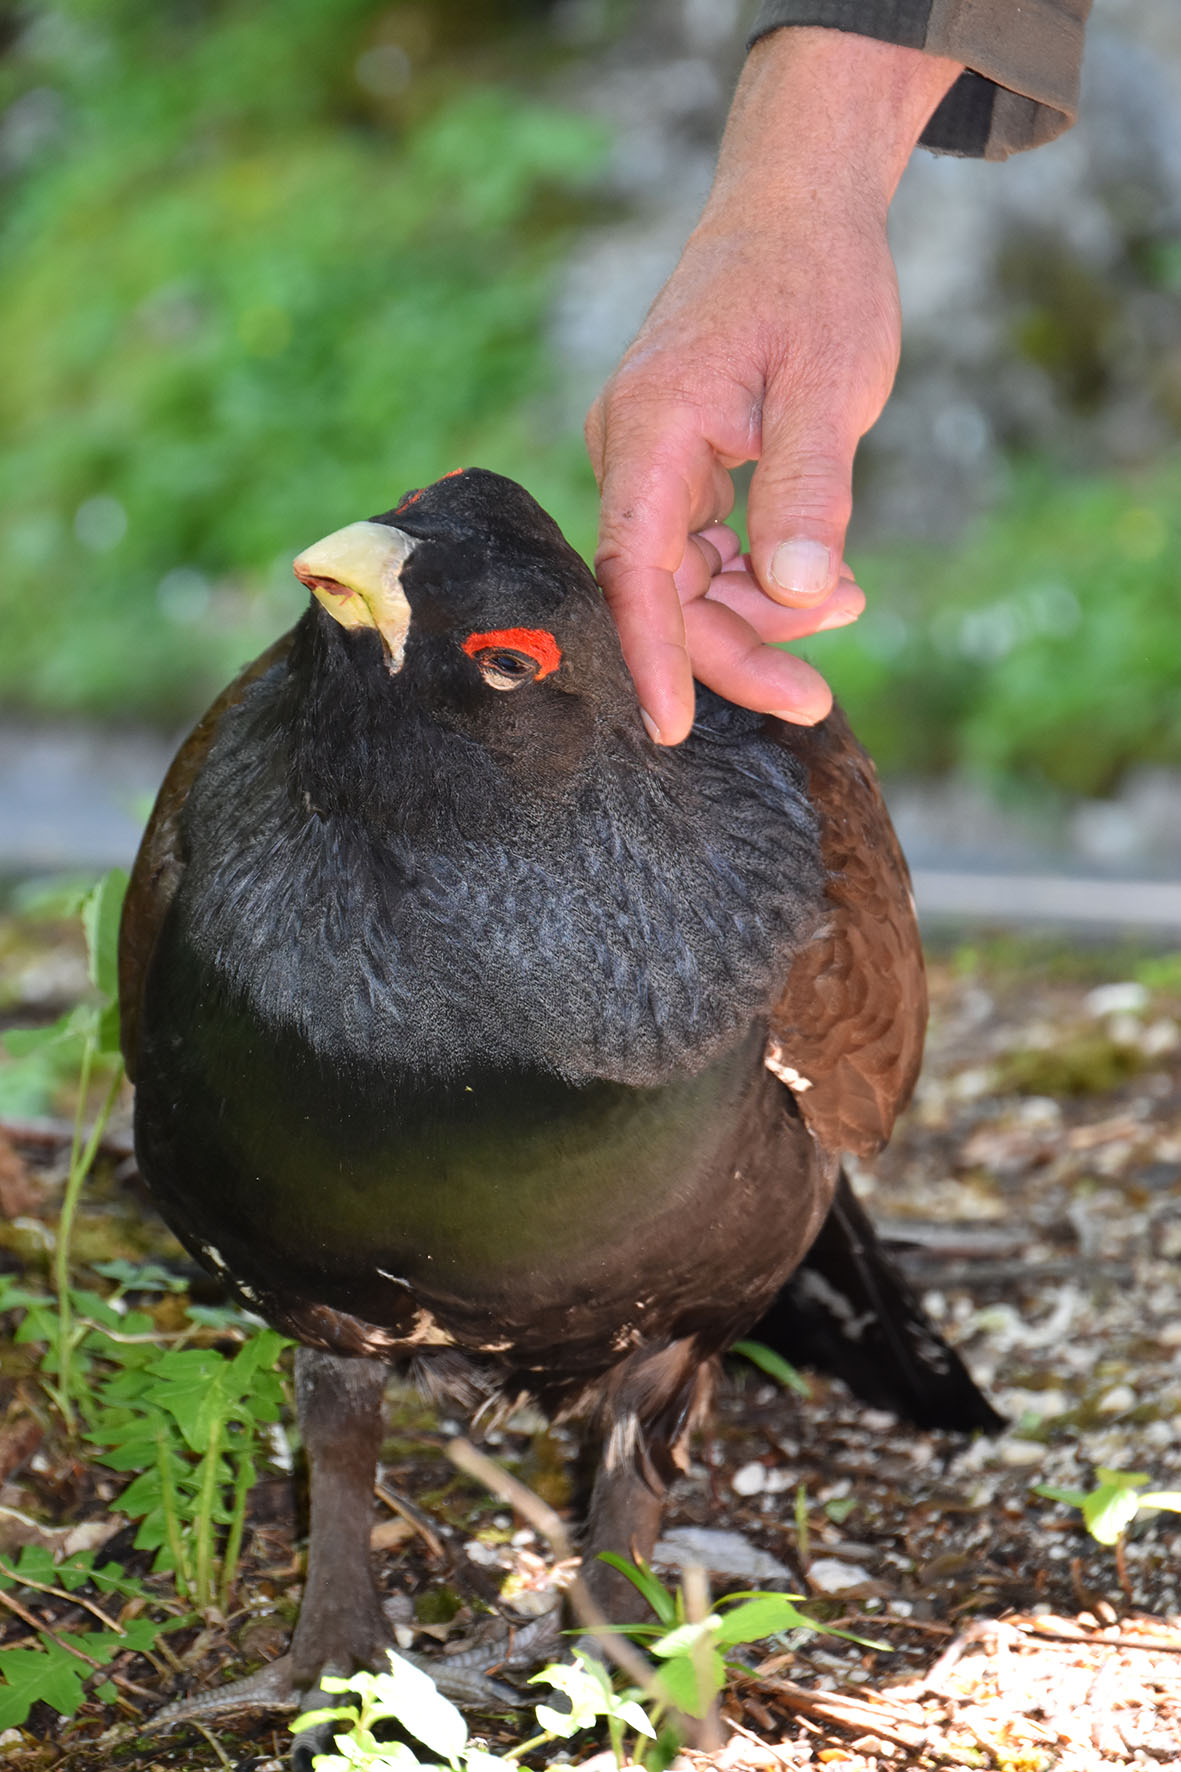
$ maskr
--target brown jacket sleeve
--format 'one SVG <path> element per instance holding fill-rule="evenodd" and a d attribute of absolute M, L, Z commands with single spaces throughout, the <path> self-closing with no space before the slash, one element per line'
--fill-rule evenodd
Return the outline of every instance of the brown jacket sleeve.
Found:
<path fill-rule="evenodd" d="M 816 26 L 840 29 L 961 61 L 966 69 L 933 113 L 920 144 L 936 151 L 997 160 L 1055 138 L 1076 120 L 1085 23 L 1092 0 L 763 0 L 750 40 L 751 44 L 781 26 Z"/>

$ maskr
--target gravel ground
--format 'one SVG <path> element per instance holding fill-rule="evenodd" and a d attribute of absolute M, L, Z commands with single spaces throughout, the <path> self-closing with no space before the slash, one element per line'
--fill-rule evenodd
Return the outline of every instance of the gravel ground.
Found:
<path fill-rule="evenodd" d="M 1081 1772 L 1124 1765 L 1181 1766 L 1181 1515 L 1145 1510 L 1118 1551 L 1092 1542 L 1073 1509 L 1031 1493 L 1038 1484 L 1089 1490 L 1099 1467 L 1146 1473 L 1152 1489 L 1181 1489 L 1181 1030 L 1181 959 L 998 944 L 954 950 L 932 963 L 933 1014 L 928 1060 L 916 1100 L 883 1160 L 857 1182 L 926 1298 L 1012 1425 L 995 1442 L 910 1433 L 821 1379 L 803 1401 L 743 1367 L 726 1378 L 714 1427 L 672 1499 L 661 1562 L 707 1565 L 715 1591 L 758 1585 L 805 1594 L 814 1616 L 890 1646 L 888 1651 L 799 1632 L 758 1647 L 723 1699 L 720 1751 L 684 1754 L 685 1772 L 705 1766 L 987 1767 L 1003 1772 Z M 152 1739 L 134 1725 L 163 1698 L 217 1683 L 282 1649 L 301 1573 L 292 1479 L 277 1467 L 253 1491 L 238 1612 L 227 1625 L 176 1635 L 159 1669 L 127 1656 L 119 1707 L 91 1704 L 65 1725 L 44 1707 L 0 1744 L 12 1770 L 234 1766 L 266 1772 L 287 1740 L 281 1719 L 254 1719 Z M 500 1596 L 526 1616 L 553 1602 L 555 1584 L 544 1545 L 446 1461 L 453 1430 L 405 1395 L 393 1399 L 382 1484 L 430 1516 L 428 1533 L 382 1503 L 374 1528 L 404 1647 L 448 1653 Z M 112 1482 L 61 1447 L 9 1363 L 0 1381 L 0 1505 L 65 1528 L 108 1521 Z M 0 1148 L 0 1253 L 35 1266 L 36 1226 L 54 1218 L 63 1157 L 54 1129 L 12 1125 Z M 119 1158 L 124 1121 L 79 1227 L 81 1253 L 180 1258 L 145 1206 L 131 1163 Z M 484 1443 L 552 1504 L 569 1503 L 568 1437 L 524 1419 Z M 40 1617 L 70 1629 L 69 1609 L 34 1597 Z M 515 1726 L 488 1722 L 489 1743 L 507 1748 Z M 21 1641 L 27 1628 L 10 1616 L 5 1642 Z"/>

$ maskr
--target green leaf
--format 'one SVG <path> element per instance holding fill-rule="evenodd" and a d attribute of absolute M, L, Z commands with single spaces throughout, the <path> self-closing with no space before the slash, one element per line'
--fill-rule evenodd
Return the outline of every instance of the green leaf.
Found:
<path fill-rule="evenodd" d="M 1082 1508 L 1084 1520 L 1091 1535 L 1097 1542 L 1106 1545 L 1113 1545 L 1120 1539 L 1139 1511 L 1139 1498 L 1134 1489 L 1120 1484 L 1104 1483 L 1083 1499 Z"/>
<path fill-rule="evenodd" d="M 573 1662 L 550 1664 L 532 1677 L 530 1683 L 543 1683 L 566 1696 L 569 1708 L 566 1712 L 542 1703 L 535 1707 L 536 1718 L 544 1729 L 564 1740 L 602 1719 L 616 1719 L 655 1740 L 655 1731 L 641 1706 L 629 1694 L 616 1694 L 605 1666 L 594 1656 L 576 1649 Z M 471 1767 L 470 1749 L 464 1759 Z"/>
<path fill-rule="evenodd" d="M 1115 1471 L 1104 1467 L 1097 1467 L 1099 1481 L 1094 1489 L 1088 1492 L 1063 1489 L 1048 1485 L 1036 1486 L 1035 1493 L 1080 1509 L 1087 1529 L 1096 1542 L 1106 1545 L 1116 1544 L 1135 1518 L 1144 1498 L 1138 1493 L 1150 1479 L 1143 1473 Z"/>
<path fill-rule="evenodd" d="M 0 1043 L 13 1058 L 22 1058 L 46 1052 L 68 1040 L 81 1039 L 98 1029 L 98 1013 L 92 1005 L 76 1005 L 51 1024 L 38 1028 L 8 1030 L 3 1036 Z"/>
<path fill-rule="evenodd" d="M 804 1398 L 810 1397 L 811 1391 L 808 1382 L 793 1365 L 777 1352 L 764 1344 L 753 1340 L 741 1340 L 732 1344 L 731 1352 L 740 1354 L 766 1374 L 787 1388 Z"/>
<path fill-rule="evenodd" d="M 50 1642 L 44 1650 L 15 1649 L 0 1651 L 0 1729 L 22 1725 L 34 1703 L 43 1700 L 63 1716 L 72 1716 L 83 1701 L 86 1670 L 82 1662 Z"/>
<path fill-rule="evenodd" d="M 712 1703 L 724 1686 L 725 1672 L 723 1659 L 719 1651 L 710 1646 L 698 1650 L 698 1656 L 704 1663 L 706 1690 L 701 1690 L 696 1662 L 687 1655 L 678 1655 L 665 1662 L 660 1671 L 660 1682 L 677 1708 L 695 1717 L 704 1717 Z"/>
<path fill-rule="evenodd" d="M 41 1584 L 51 1583 L 54 1579 L 55 1567 L 52 1554 L 46 1546 L 35 1544 L 23 1545 L 14 1563 L 0 1562 L 0 1568 L 18 1580 L 26 1579 Z"/>
<path fill-rule="evenodd" d="M 149 1652 L 155 1645 L 161 1635 L 170 1630 L 180 1628 L 184 1625 L 184 1619 L 173 1619 L 161 1621 L 144 1616 L 126 1620 L 120 1627 L 120 1648 L 142 1653 Z M 137 1583 L 134 1591 L 143 1592 L 142 1584 Z"/>
<path fill-rule="evenodd" d="M 689 1652 L 704 1639 L 716 1640 L 716 1634 L 722 1622 L 718 1615 L 710 1614 L 704 1619 L 683 1623 L 650 1645 L 653 1654 L 662 1658 L 678 1656 Z"/>
<path fill-rule="evenodd" d="M 670 1628 L 676 1621 L 676 1607 L 674 1598 L 652 1573 L 646 1564 L 633 1562 L 613 1552 L 601 1552 L 598 1559 L 614 1568 L 634 1585 L 663 1625 Z"/>
<path fill-rule="evenodd" d="M 101 878 L 83 900 L 81 915 L 87 943 L 90 980 L 109 1002 L 116 1000 L 118 993 L 118 935 L 123 902 L 128 883 L 126 870 L 114 868 Z"/>
<path fill-rule="evenodd" d="M 97 1051 L 102 1057 L 112 1059 L 121 1059 L 121 1022 L 119 1006 L 117 1000 L 110 1000 L 100 1012 L 96 1030 Z"/>
<path fill-rule="evenodd" d="M 1086 1492 L 1052 1485 L 1035 1485 L 1032 1492 L 1041 1497 L 1057 1501 L 1065 1505 L 1081 1509 L 1087 1498 Z"/>
<path fill-rule="evenodd" d="M 1097 1467 L 1096 1472 L 1100 1486 L 1111 1486 L 1135 1489 L 1144 1487 L 1150 1479 L 1146 1473 L 1124 1472 L 1103 1467 Z"/>
<path fill-rule="evenodd" d="M 323 1707 L 301 1713 L 290 1726 L 291 1733 L 298 1733 L 318 1726 L 323 1723 L 339 1721 L 351 1726 L 359 1721 L 360 1713 L 355 1705 Z"/>
<path fill-rule="evenodd" d="M 188 1283 L 183 1276 L 171 1272 L 156 1262 L 136 1262 L 121 1258 L 91 1263 L 93 1271 L 117 1283 L 121 1291 L 164 1293 L 180 1294 L 186 1292 Z"/>
<path fill-rule="evenodd" d="M 757 1641 L 788 1630 L 805 1628 L 815 1632 L 824 1632 L 827 1627 L 801 1613 L 791 1597 L 777 1594 L 766 1594 L 726 1611 L 722 1617 L 716 1633 L 716 1641 L 724 1648 Z"/>
<path fill-rule="evenodd" d="M 127 1570 L 119 1563 L 110 1561 L 91 1571 L 91 1579 L 99 1592 L 113 1592 L 125 1597 L 135 1597 L 146 1596 L 149 1592 L 140 1578 Z M 128 1632 L 142 1620 L 130 1620 L 123 1626 L 124 1630 Z"/>
<path fill-rule="evenodd" d="M 570 1709 L 563 1712 L 543 1703 L 535 1706 L 535 1714 L 542 1728 L 564 1740 L 591 1726 L 610 1711 L 611 1688 L 600 1666 L 580 1654 L 572 1664 L 552 1664 L 533 1677 L 530 1683 L 545 1683 L 566 1697 Z"/>
<path fill-rule="evenodd" d="M 657 1739 L 656 1730 L 640 1704 L 635 1701 L 625 1701 L 620 1703 L 616 1714 L 621 1721 L 638 1733 L 644 1735 L 653 1740 Z"/>
<path fill-rule="evenodd" d="M 388 1714 L 431 1750 L 450 1761 L 458 1758 L 467 1744 L 468 1734 L 466 1722 L 457 1707 L 440 1692 L 431 1677 L 390 1650 L 388 1654 L 394 1690 L 389 1696 L 382 1694 L 383 1707 L 388 1706 Z"/>

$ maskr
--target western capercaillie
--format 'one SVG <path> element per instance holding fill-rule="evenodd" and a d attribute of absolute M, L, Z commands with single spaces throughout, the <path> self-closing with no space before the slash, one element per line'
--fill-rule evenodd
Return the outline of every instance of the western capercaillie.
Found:
<path fill-rule="evenodd" d="M 647 738 L 609 614 L 588 570 L 535 501 L 510 480 L 471 469 L 410 495 L 393 511 L 330 535 L 295 562 L 313 597 L 301 620 L 221 696 L 182 748 L 160 792 L 129 889 L 120 944 L 125 1049 L 136 1087 L 136 1145 L 143 1174 L 176 1234 L 252 1309 L 302 1342 L 296 1383 L 312 1490 L 306 1594 L 289 1655 L 266 1671 L 272 1697 L 314 1690 L 320 1674 L 379 1661 L 387 1634 L 368 1563 L 369 1509 L 386 1362 L 469 1407 L 533 1398 L 549 1415 L 582 1418 L 602 1444 L 583 1548 L 587 1582 L 609 1614 L 635 1609 L 598 1551 L 651 1553 L 666 1487 L 707 1398 L 715 1355 L 777 1307 L 795 1360 L 816 1354 L 867 1394 L 934 1426 L 991 1427 L 997 1419 L 885 1261 L 841 1174 L 841 1153 L 878 1150 L 915 1081 L 926 1019 L 923 970 L 907 874 L 870 765 L 839 711 L 811 730 L 750 713 L 702 691 L 693 735 L 671 751 Z"/>

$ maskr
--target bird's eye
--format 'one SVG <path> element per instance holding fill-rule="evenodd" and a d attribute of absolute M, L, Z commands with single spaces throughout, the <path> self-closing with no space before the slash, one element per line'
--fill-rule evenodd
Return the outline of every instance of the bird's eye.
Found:
<path fill-rule="evenodd" d="M 513 690 L 531 681 L 537 676 L 539 669 L 537 661 L 530 656 L 509 650 L 488 648 L 474 654 L 474 660 L 485 681 L 490 687 L 500 690 Z"/>
<path fill-rule="evenodd" d="M 538 629 L 514 628 L 471 634 L 463 641 L 463 651 L 472 658 L 488 686 L 498 690 L 513 690 L 556 671 L 563 655 L 551 633 Z"/>

